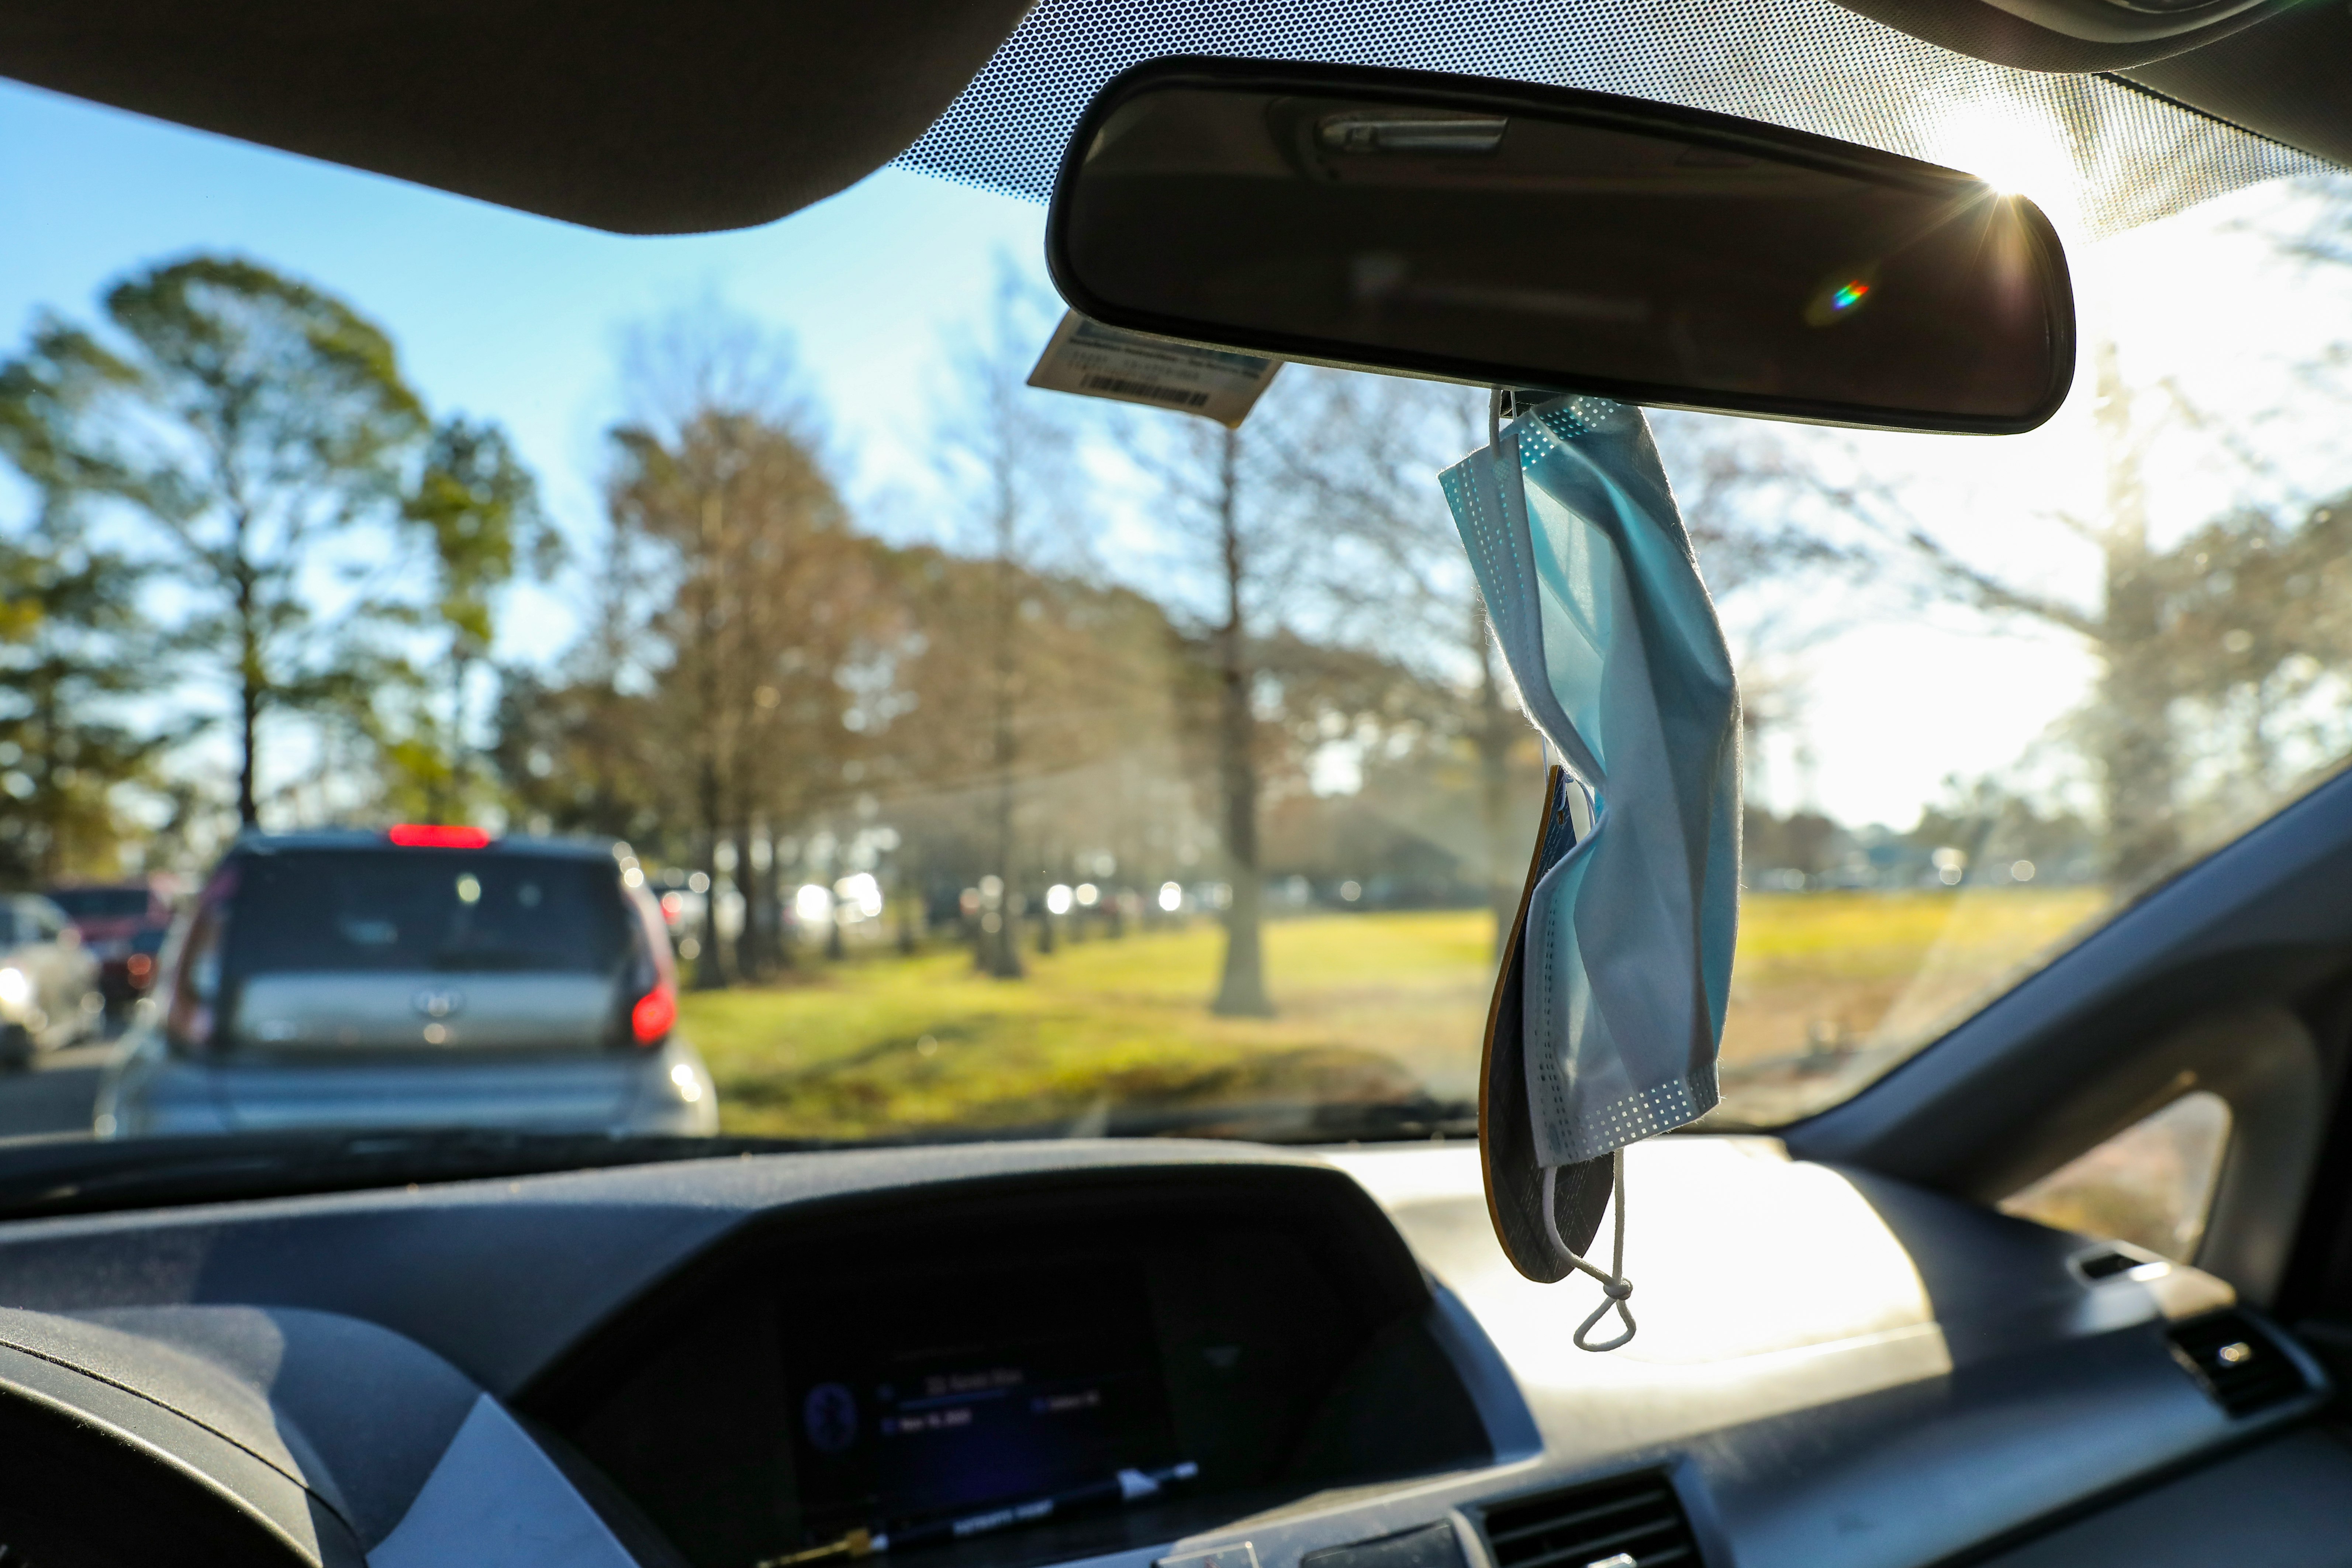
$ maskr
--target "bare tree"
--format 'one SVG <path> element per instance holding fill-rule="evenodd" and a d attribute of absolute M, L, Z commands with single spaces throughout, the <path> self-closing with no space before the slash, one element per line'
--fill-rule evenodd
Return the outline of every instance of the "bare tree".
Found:
<path fill-rule="evenodd" d="M 1476 758 L 1479 826 L 1477 873 L 1494 918 L 1497 954 L 1515 916 L 1520 879 L 1515 846 L 1527 830 L 1512 763 L 1529 749 L 1531 739 L 1435 478 L 1444 467 L 1486 441 L 1487 394 L 1484 390 L 1337 372 L 1293 371 L 1280 452 L 1286 479 L 1301 492 L 1309 528 L 1324 543 L 1315 559 L 1313 593 L 1327 605 L 1340 633 L 1456 680 L 1468 671 L 1466 700 L 1454 730 Z"/>
<path fill-rule="evenodd" d="M 1127 426 L 1129 455 L 1158 490 L 1157 521 L 1174 546 L 1176 576 L 1194 585 L 1189 609 L 1205 647 L 1214 694 L 1211 725 L 1227 900 L 1223 915 L 1227 940 L 1213 1012 L 1235 1016 L 1271 1016 L 1263 951 L 1264 878 L 1260 839 L 1262 773 L 1255 706 L 1263 642 L 1279 627 L 1317 540 L 1297 525 L 1301 491 L 1283 454 L 1284 436 L 1264 405 L 1247 429 L 1228 428 L 1189 416 L 1147 414 Z"/>
<path fill-rule="evenodd" d="M 1488 440 L 1489 393 L 1409 379 L 1295 371 L 1279 444 L 1286 480 L 1302 493 L 1307 531 L 1317 539 L 1310 591 L 1326 607 L 1340 635 L 1375 647 L 1462 689 L 1453 731 L 1477 759 L 1480 876 L 1494 919 L 1495 952 L 1506 942 L 1521 889 L 1531 800 L 1539 784 L 1532 737 L 1435 479 L 1440 469 Z M 1793 520 L 1817 482 L 1778 438 L 1732 421 L 1657 416 L 1658 438 L 1676 478 L 1683 516 L 1718 601 L 1772 581 L 1846 570 L 1858 562 L 1857 551 Z M 1751 629 L 1754 647 L 1780 653 L 1818 631 L 1766 622 Z"/>
<path fill-rule="evenodd" d="M 1213 627 L 1219 679 L 1217 731 L 1218 775 L 1223 805 L 1223 825 L 1231 892 L 1226 916 L 1227 944 L 1213 1012 L 1260 1016 L 1274 1011 L 1265 989 L 1262 944 L 1263 870 L 1258 837 L 1258 787 L 1246 599 L 1254 563 L 1242 527 L 1241 433 L 1229 427 L 1216 434 L 1213 510 L 1224 599 L 1223 619 Z"/>
<path fill-rule="evenodd" d="M 988 763 L 993 785 L 992 865 L 994 908 L 983 911 L 974 961 L 983 972 L 1006 980 L 1024 976 L 1019 929 L 1030 891 L 1019 844 L 1018 801 L 1024 722 L 1033 685 L 1024 653 L 1028 578 L 1042 563 L 1068 553 L 1073 541 L 1065 481 L 1073 458 L 1073 438 L 1046 395 L 1026 387 L 1026 377 L 1050 326 L 1045 300 L 1002 258 L 985 331 L 961 343 L 953 357 L 958 395 L 939 443 L 945 482 L 967 496 L 965 528 L 992 567 L 982 638 L 987 672 Z"/>
<path fill-rule="evenodd" d="M 2083 603 L 1976 562 L 1922 523 L 1899 486 L 1859 478 L 1814 484 L 1815 520 L 1829 515 L 1863 525 L 1875 569 L 1911 603 L 1959 604 L 1999 622 L 2022 622 L 2077 638 L 2099 666 L 2092 698 L 2063 723 L 2067 738 L 2088 764 L 2100 793 L 2105 877 L 2119 887 L 2137 886 L 2176 861 L 2184 847 L 2185 763 L 2190 747 L 2183 704 L 2238 705 L 2245 714 L 2236 776 L 2263 784 L 2274 768 L 2273 717 L 2314 692 L 2315 681 L 2352 669 L 2352 625 L 2332 588 L 2352 578 L 2352 507 L 2346 499 L 2242 502 L 2168 545 L 2151 536 L 2149 462 L 2160 447 L 2189 440 L 2213 447 L 2245 476 L 2248 494 L 2290 495 L 2293 486 L 2233 427 L 2210 416 L 2168 379 L 2132 384 L 2113 341 L 2093 345 L 2093 418 L 2101 462 L 2098 505 L 2089 515 L 2052 511 L 2051 525 L 2096 552 L 2097 595 Z"/>
<path fill-rule="evenodd" d="M 813 420 L 793 397 L 786 347 L 743 320 L 708 306 L 670 319 L 632 339 L 625 364 L 640 412 L 610 433 L 615 455 L 608 500 L 616 526 L 654 546 L 667 574 L 669 602 L 652 622 L 668 654 L 658 707 L 688 766 L 695 857 L 710 897 L 695 973 L 697 985 L 723 985 L 729 977 L 714 920 L 724 877 L 758 871 L 748 832 L 753 820 L 793 816 L 836 782 L 847 733 L 840 721 L 846 697 L 835 677 L 859 629 L 866 572 L 846 513 L 825 472 Z M 765 931 L 772 889 L 755 885 L 745 912 L 750 933 Z M 746 947 L 755 970 L 766 955 L 757 939 Z"/>
<path fill-rule="evenodd" d="M 2166 667 L 2163 576 L 2151 546 L 2144 466 L 2163 423 L 2150 413 L 2151 396 L 2125 383 L 2115 343 L 2102 341 L 2092 351 L 2096 395 L 2093 409 L 2104 468 L 2100 510 L 2091 518 L 2059 513 L 2053 521 L 2098 552 L 2101 593 L 2095 605 L 2078 604 L 1974 563 L 1913 518 L 1905 498 L 1890 485 L 1855 483 L 1839 497 L 1851 514 L 1868 522 L 1891 549 L 1890 566 L 1908 569 L 1914 595 L 1965 605 L 2000 618 L 2022 620 L 2073 635 L 2089 647 L 2102 667 L 2094 700 L 2075 721 L 2077 734 L 2101 784 L 2111 879 L 2131 885 L 2172 858 L 2179 849 L 2171 705 L 2178 693 Z"/>
<path fill-rule="evenodd" d="M 1022 691 L 1012 781 L 1018 869 L 1025 876 L 1077 881 L 1171 872 L 1172 837 L 1192 835 L 1191 802 L 1178 750 L 1181 642 L 1159 605 L 1139 593 L 1067 573 L 1017 569 L 1009 586 L 1017 612 Z M 865 748 L 865 783 L 904 840 L 896 855 L 899 871 L 918 870 L 941 891 L 973 888 L 985 876 L 1001 876 L 1001 789 L 992 697 L 997 675 L 985 656 L 1003 588 L 998 562 L 923 546 L 889 552 L 892 635 L 877 640 L 873 663 L 858 672 L 861 705 L 854 716 Z M 982 967 L 1004 927 L 1000 903 L 996 931 L 971 929 Z"/>

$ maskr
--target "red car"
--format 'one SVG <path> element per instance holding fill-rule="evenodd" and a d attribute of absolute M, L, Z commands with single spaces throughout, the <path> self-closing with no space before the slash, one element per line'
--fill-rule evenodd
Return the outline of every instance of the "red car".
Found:
<path fill-rule="evenodd" d="M 159 952 L 173 920 L 179 889 L 171 879 L 159 877 L 134 882 L 52 888 L 46 895 L 68 915 L 88 949 L 100 962 L 100 986 L 109 1016 L 120 1019 L 152 986 Z"/>

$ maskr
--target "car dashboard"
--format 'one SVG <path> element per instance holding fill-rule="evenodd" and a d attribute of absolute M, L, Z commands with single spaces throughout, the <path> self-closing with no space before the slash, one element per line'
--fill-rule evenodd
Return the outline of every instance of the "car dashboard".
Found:
<path fill-rule="evenodd" d="M 784 1154 L 21 1222 L 0 1228 L 0 1426 L 23 1461 L 0 1468 L 0 1547 L 36 1565 L 157 1562 L 733 1567 L 871 1561 L 878 1568 L 1906 1568 L 1950 1563 L 2336 1562 L 2352 1532 L 2352 1452 L 2319 1417 L 2331 1391 L 2310 1352 L 2208 1276 L 1867 1174 L 1793 1161 L 1770 1139 L 1685 1135 L 1638 1146 L 1628 1162 L 1628 1265 L 1640 1337 L 1612 1355 L 1571 1348 L 1597 1288 L 1520 1279 L 1491 1239 L 1474 1147 L 1458 1142 L 1294 1152 L 1233 1144 L 1078 1141 Z"/>

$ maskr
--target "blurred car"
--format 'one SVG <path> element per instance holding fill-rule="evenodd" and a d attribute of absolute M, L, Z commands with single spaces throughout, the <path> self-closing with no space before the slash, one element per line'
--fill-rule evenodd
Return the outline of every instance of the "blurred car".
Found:
<path fill-rule="evenodd" d="M 172 925 L 178 889 L 163 878 L 142 881 L 52 888 L 46 896 L 64 912 L 100 966 L 100 987 L 109 1018 L 126 1019 L 133 1004 L 152 990 L 159 952 Z"/>
<path fill-rule="evenodd" d="M 99 965 L 63 910 L 47 898 L 22 894 L 0 897 L 0 1069 L 19 1070 L 30 1064 L 36 1052 L 70 1045 L 100 1027 L 103 1004 L 99 988 Z"/>
<path fill-rule="evenodd" d="M 247 836 L 233 847 L 177 924 L 162 957 L 156 1002 L 134 1026 L 102 1076 L 94 1120 L 100 1137 L 299 1128 L 490 1127 L 540 1131 L 710 1134 L 717 1127 L 714 1087 L 698 1056 L 676 1032 L 676 973 L 662 914 L 625 857 L 597 844 L 491 837 L 477 829 L 408 825 L 383 832 Z"/>

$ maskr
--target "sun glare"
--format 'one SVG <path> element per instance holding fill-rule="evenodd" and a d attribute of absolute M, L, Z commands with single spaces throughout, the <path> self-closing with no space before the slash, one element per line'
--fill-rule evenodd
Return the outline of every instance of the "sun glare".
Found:
<path fill-rule="evenodd" d="M 1968 105 L 1947 116 L 1932 138 L 1934 160 L 1978 176 L 2002 195 L 2026 195 L 2058 223 L 2073 212 L 2076 170 L 2055 129 L 2029 116 L 1985 105 Z"/>

